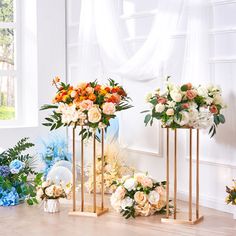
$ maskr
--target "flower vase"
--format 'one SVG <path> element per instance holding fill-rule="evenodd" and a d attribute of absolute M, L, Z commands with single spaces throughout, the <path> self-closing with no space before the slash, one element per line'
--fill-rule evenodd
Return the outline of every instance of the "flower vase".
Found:
<path fill-rule="evenodd" d="M 50 213 L 55 213 L 60 211 L 60 204 L 59 199 L 48 199 L 44 201 L 44 211 Z"/>

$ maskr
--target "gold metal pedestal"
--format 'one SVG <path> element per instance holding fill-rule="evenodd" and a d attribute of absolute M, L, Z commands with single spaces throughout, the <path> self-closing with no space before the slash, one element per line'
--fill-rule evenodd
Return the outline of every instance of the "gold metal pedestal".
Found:
<path fill-rule="evenodd" d="M 193 128 L 190 128 L 186 127 L 186 128 L 189 132 L 189 184 L 188 215 L 187 219 L 177 218 L 177 129 L 174 130 L 174 197 L 173 201 L 174 207 L 173 216 L 170 216 L 169 209 L 169 205 L 167 204 L 166 218 L 161 218 L 161 222 L 169 223 L 182 224 L 194 224 L 198 223 L 203 220 L 203 216 L 199 216 L 199 131 L 200 130 L 196 129 L 196 207 L 195 216 L 193 216 L 193 212 L 192 207 L 193 204 L 192 199 L 192 161 L 193 163 L 192 156 L 192 140 Z M 169 200 L 169 188 L 170 182 L 169 178 L 170 174 L 170 152 L 169 148 L 170 138 L 169 129 L 171 129 L 167 127 L 166 130 L 166 166 L 166 201 L 168 204 Z"/>
<path fill-rule="evenodd" d="M 72 143 L 73 147 L 73 171 L 72 169 L 73 175 L 73 187 L 72 191 L 73 207 L 72 211 L 69 212 L 69 215 L 76 216 L 87 216 L 96 217 L 108 212 L 109 209 L 104 207 L 104 129 L 102 129 L 101 133 L 101 147 L 102 169 L 102 175 L 101 196 L 101 205 L 97 207 L 96 193 L 97 195 L 96 182 L 96 137 L 94 132 L 93 139 L 93 185 L 94 183 L 93 190 L 93 202 L 92 206 L 85 206 L 84 180 L 84 142 L 81 134 L 81 204 L 80 208 L 76 208 L 76 156 L 75 139 L 75 135 L 76 127 L 74 127 L 73 130 L 73 139 Z M 83 130 L 83 126 L 81 126 L 81 130 Z"/>

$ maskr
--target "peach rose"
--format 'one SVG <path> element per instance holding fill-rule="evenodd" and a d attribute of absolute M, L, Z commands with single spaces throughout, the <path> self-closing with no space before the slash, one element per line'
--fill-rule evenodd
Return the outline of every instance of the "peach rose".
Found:
<path fill-rule="evenodd" d="M 214 105 L 213 104 L 210 108 L 210 112 L 214 114 L 217 114 L 218 112 L 218 110 L 216 106 Z"/>
<path fill-rule="evenodd" d="M 182 105 L 183 110 L 184 109 L 188 109 L 190 107 L 189 103 L 185 103 L 183 104 Z"/>
<path fill-rule="evenodd" d="M 94 91 L 95 90 L 91 87 L 88 87 L 85 89 L 88 94 L 92 94 Z"/>
<path fill-rule="evenodd" d="M 174 109 L 170 108 L 166 111 L 166 114 L 169 116 L 173 116 L 174 114 Z"/>
<path fill-rule="evenodd" d="M 102 108 L 103 109 L 103 113 L 109 115 L 113 115 L 114 114 L 116 110 L 115 105 L 111 102 L 108 102 L 104 103 L 104 104 Z"/>
<path fill-rule="evenodd" d="M 134 194 L 134 199 L 139 206 L 144 206 L 147 200 L 147 195 L 144 193 L 139 191 Z"/>
<path fill-rule="evenodd" d="M 93 105 L 92 108 L 89 109 L 88 114 L 88 118 L 89 122 L 94 123 L 96 123 L 100 121 L 101 119 L 101 112 L 99 108 L 100 107 L 98 107 L 95 105 Z"/>
<path fill-rule="evenodd" d="M 186 93 L 186 95 L 189 100 L 193 100 L 197 95 L 197 92 L 194 90 L 188 90 Z"/>
<path fill-rule="evenodd" d="M 80 102 L 79 107 L 80 109 L 84 111 L 84 110 L 88 110 L 92 108 L 93 104 L 93 101 L 89 100 L 82 100 L 84 101 Z"/>
<path fill-rule="evenodd" d="M 187 83 L 186 85 L 188 90 L 190 90 L 192 88 L 192 84 L 191 83 Z"/>
<path fill-rule="evenodd" d="M 153 182 L 150 178 L 146 177 L 145 177 L 141 179 L 141 185 L 144 187 L 148 187 L 152 188 L 153 184 Z"/>

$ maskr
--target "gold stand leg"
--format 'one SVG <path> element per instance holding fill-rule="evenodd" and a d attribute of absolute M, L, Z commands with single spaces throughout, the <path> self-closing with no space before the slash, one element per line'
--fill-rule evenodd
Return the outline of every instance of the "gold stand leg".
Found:
<path fill-rule="evenodd" d="M 81 210 L 83 213 L 84 209 L 84 142 L 81 134 Z M 81 130 L 83 130 L 83 126 L 81 126 Z"/>
<path fill-rule="evenodd" d="M 196 153 L 196 219 L 200 218 L 199 217 L 199 129 L 197 129 L 197 146 L 196 150 L 197 148 Z"/>
<path fill-rule="evenodd" d="M 101 191 L 101 208 L 104 209 L 104 129 L 102 129 L 102 136 L 101 147 L 102 145 L 101 149 L 102 155 L 101 154 L 102 162 L 102 178 L 101 182 L 102 180 Z"/>
<path fill-rule="evenodd" d="M 166 160 L 166 201 L 167 205 L 166 210 L 166 218 L 169 218 L 169 128 L 167 128 L 166 144 L 167 151 L 166 154 L 167 155 Z"/>
<path fill-rule="evenodd" d="M 94 183 L 93 194 L 93 205 L 91 206 L 85 206 L 84 203 L 84 143 L 81 136 L 81 208 L 79 212 L 76 209 L 76 160 L 75 155 L 76 157 L 75 150 L 75 131 L 76 127 L 74 128 L 73 129 L 73 139 L 72 143 L 73 149 L 73 190 L 72 188 L 73 194 L 73 209 L 69 214 L 69 215 L 74 216 L 82 216 L 97 217 L 107 212 L 108 212 L 109 209 L 104 207 L 104 187 L 102 183 L 102 200 L 101 207 L 97 207 L 96 200 L 96 193 L 97 195 L 96 186 L 96 137 L 94 132 L 93 141 L 93 179 Z M 103 179 L 103 184 L 104 182 L 104 130 L 102 130 L 102 157 L 103 167 L 102 171 Z M 83 129 L 83 125 L 81 128 Z"/>
<path fill-rule="evenodd" d="M 97 193 L 96 188 L 96 134 L 94 131 L 93 140 L 93 212 L 96 213 L 96 191 Z"/>
<path fill-rule="evenodd" d="M 174 202 L 174 212 L 173 217 L 169 217 L 169 208 L 168 204 L 167 207 L 166 218 L 161 218 L 161 222 L 167 223 L 178 224 L 192 224 L 190 225 L 196 224 L 203 220 L 203 216 L 199 216 L 199 131 L 197 128 L 196 147 L 196 218 L 193 219 L 192 210 L 192 155 L 192 128 L 189 128 L 189 190 L 188 215 L 188 219 L 177 219 L 177 164 L 177 129 L 174 130 Z M 166 195 L 166 199 L 167 205 L 169 202 L 169 128 L 167 128 L 167 133 L 166 140 L 167 144 L 166 149 L 166 153 L 167 157 L 166 162 Z"/>
<path fill-rule="evenodd" d="M 174 219 L 176 219 L 177 205 L 177 129 L 175 129 L 174 132 Z"/>
<path fill-rule="evenodd" d="M 74 126 L 73 131 L 73 137 L 72 146 L 73 152 L 72 150 L 73 154 L 73 171 L 72 169 L 73 175 L 72 186 L 73 190 L 72 188 L 73 200 L 73 210 L 75 213 L 76 209 L 76 158 L 75 154 L 76 156 L 75 151 L 75 129 L 76 129 Z"/>
<path fill-rule="evenodd" d="M 189 146 L 189 221 L 192 221 L 192 128 L 190 128 L 190 132 L 189 135 L 190 133 Z"/>

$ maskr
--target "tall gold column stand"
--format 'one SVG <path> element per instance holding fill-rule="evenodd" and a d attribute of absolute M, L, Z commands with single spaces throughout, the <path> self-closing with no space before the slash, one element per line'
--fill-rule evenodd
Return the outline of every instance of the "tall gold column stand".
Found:
<path fill-rule="evenodd" d="M 72 150 L 73 154 L 73 162 L 72 160 L 73 168 L 73 183 L 72 190 L 73 206 L 72 211 L 69 212 L 69 215 L 76 216 L 89 216 L 96 217 L 101 215 L 107 212 L 108 210 L 109 209 L 104 207 L 104 129 L 102 129 L 101 140 L 101 148 L 102 156 L 101 154 L 102 162 L 102 177 L 101 198 L 101 206 L 97 206 L 97 201 L 96 197 L 97 193 L 96 184 L 96 135 L 94 132 L 93 139 L 93 180 L 94 184 L 93 191 L 93 204 L 91 205 L 85 205 L 85 201 L 84 180 L 84 143 L 81 134 L 81 207 L 77 210 L 76 203 L 76 154 L 75 139 L 75 135 L 76 127 L 74 127 L 73 130 Z M 81 126 L 81 131 L 83 128 L 83 126 Z"/>
<path fill-rule="evenodd" d="M 192 144 L 193 128 L 184 127 L 180 129 L 189 129 L 189 189 L 188 212 L 188 217 L 185 219 L 177 217 L 177 181 L 177 148 L 178 144 L 177 135 L 177 129 L 174 130 L 174 198 L 173 203 L 174 205 L 173 216 L 170 216 L 169 211 L 169 206 L 167 205 L 166 219 L 162 217 L 161 222 L 169 223 L 184 224 L 196 224 L 203 220 L 203 216 L 199 216 L 199 129 L 196 130 L 196 212 L 195 217 L 193 217 L 192 208 L 193 208 L 192 195 L 192 165 L 193 161 L 192 154 Z M 167 132 L 166 139 L 166 201 L 168 204 L 170 197 L 170 189 L 169 191 L 170 185 L 169 175 L 170 169 L 170 128 L 166 127 Z"/>

